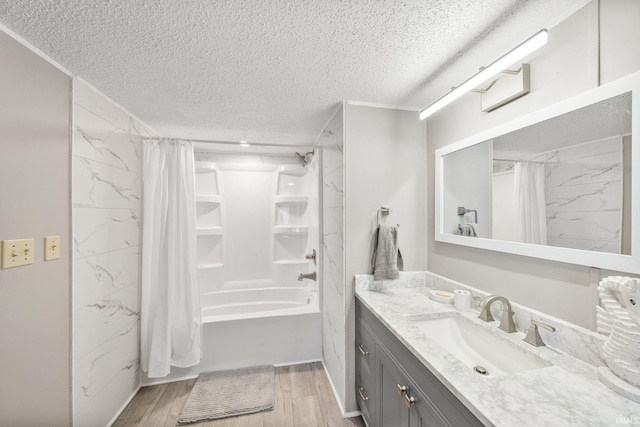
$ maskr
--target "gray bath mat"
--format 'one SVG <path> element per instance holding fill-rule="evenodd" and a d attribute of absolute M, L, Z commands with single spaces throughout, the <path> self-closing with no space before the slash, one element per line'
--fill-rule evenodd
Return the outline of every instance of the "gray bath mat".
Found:
<path fill-rule="evenodd" d="M 200 374 L 190 394 L 177 423 L 182 424 L 246 414 L 273 409 L 274 405 L 274 366 L 260 366 L 256 367 L 205 373 Z"/>

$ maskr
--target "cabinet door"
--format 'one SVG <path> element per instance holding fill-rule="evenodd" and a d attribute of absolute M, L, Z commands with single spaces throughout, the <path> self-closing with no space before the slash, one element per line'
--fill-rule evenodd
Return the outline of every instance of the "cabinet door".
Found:
<path fill-rule="evenodd" d="M 379 382 L 377 390 L 378 400 L 378 418 L 380 427 L 409 427 L 409 408 L 406 406 L 404 393 L 397 392 L 404 387 L 408 388 L 408 380 L 397 365 L 381 347 L 378 347 L 377 358 L 376 357 Z"/>
<path fill-rule="evenodd" d="M 442 419 L 435 411 L 427 399 L 415 389 L 410 389 L 410 397 L 413 397 L 413 401 L 410 413 L 410 427 L 451 427 L 450 423 Z"/>

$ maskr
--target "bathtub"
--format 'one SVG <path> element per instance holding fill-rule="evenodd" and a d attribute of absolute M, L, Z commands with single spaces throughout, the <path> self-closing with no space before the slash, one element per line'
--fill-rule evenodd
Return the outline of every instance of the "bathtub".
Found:
<path fill-rule="evenodd" d="M 317 311 L 317 304 L 312 305 L 312 298 L 315 298 L 308 287 L 267 287 L 262 288 L 226 290 L 201 294 L 202 323 L 241 319 L 258 318 L 276 316 L 302 314 Z"/>
<path fill-rule="evenodd" d="M 142 385 L 148 385 L 193 378 L 204 372 L 231 369 L 261 365 L 288 365 L 321 360 L 322 354 L 321 342 L 322 320 L 316 295 L 308 286 L 276 286 L 272 283 L 254 283 L 254 288 L 246 286 L 228 286 L 223 290 L 201 293 L 202 322 L 202 358 L 198 365 L 187 368 L 172 367 L 169 376 L 159 379 L 148 378 L 143 371 Z"/>

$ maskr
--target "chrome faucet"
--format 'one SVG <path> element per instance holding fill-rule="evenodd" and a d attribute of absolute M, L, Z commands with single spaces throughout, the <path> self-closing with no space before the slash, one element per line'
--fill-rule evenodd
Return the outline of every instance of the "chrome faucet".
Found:
<path fill-rule="evenodd" d="M 507 332 L 512 333 L 517 331 L 514 321 L 510 303 L 506 298 L 495 295 L 489 295 L 480 302 L 480 306 L 482 310 L 478 318 L 486 322 L 490 322 L 495 320 L 492 315 L 490 309 L 491 305 L 496 301 L 501 301 L 504 306 L 501 322 L 499 328 Z"/>
<path fill-rule="evenodd" d="M 316 272 L 314 271 L 315 272 L 304 274 L 300 273 L 300 274 L 298 277 L 298 281 L 302 281 L 304 279 L 308 279 L 316 281 Z"/>

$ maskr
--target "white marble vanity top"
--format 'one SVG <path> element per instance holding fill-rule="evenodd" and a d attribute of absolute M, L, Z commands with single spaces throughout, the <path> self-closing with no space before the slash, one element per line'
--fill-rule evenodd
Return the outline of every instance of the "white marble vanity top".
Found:
<path fill-rule="evenodd" d="M 398 288 L 379 291 L 356 290 L 356 296 L 454 395 L 486 425 L 497 426 L 597 426 L 640 425 L 640 405 L 617 394 L 600 382 L 595 367 L 552 347 L 534 347 L 522 341 L 524 334 L 519 332 L 509 334 L 498 329 L 498 321 L 488 323 L 478 320 L 476 311 L 458 312 L 452 305 L 437 303 L 429 298 L 430 287 Z M 455 312 L 473 321 L 516 346 L 552 363 L 550 367 L 522 372 L 505 376 L 483 377 L 452 356 L 436 342 L 425 336 L 413 323 L 417 316 L 428 316 L 448 312 Z"/>

